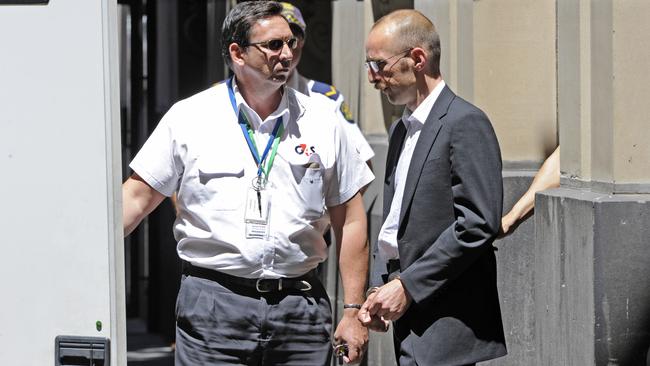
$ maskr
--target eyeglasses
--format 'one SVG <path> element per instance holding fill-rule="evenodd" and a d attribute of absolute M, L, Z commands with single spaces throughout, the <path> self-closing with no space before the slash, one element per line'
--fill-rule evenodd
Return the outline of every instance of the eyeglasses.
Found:
<path fill-rule="evenodd" d="M 366 60 L 365 65 L 366 69 L 371 70 L 376 73 L 383 69 L 386 65 L 388 60 L 398 56 L 403 56 L 399 58 L 405 57 L 407 53 L 413 50 L 413 48 L 409 48 L 396 54 L 382 60 Z"/>
<path fill-rule="evenodd" d="M 292 37 L 287 40 L 281 39 L 273 39 L 265 41 L 248 43 L 241 45 L 244 46 L 260 46 L 274 52 L 277 52 L 283 49 L 285 42 L 290 49 L 294 49 L 297 47 L 298 41 L 297 37 Z"/>

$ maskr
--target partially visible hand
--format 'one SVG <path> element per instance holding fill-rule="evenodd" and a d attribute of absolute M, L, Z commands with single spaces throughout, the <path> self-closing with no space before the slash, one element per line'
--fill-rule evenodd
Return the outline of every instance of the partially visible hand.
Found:
<path fill-rule="evenodd" d="M 375 299 L 376 291 L 368 296 L 368 298 L 359 311 L 357 315 L 359 321 L 365 326 L 374 331 L 381 332 L 387 332 L 389 328 L 390 322 L 376 315 L 370 315 L 368 308 L 369 304 L 372 303 L 372 299 Z"/>
<path fill-rule="evenodd" d="M 404 287 L 400 279 L 395 279 L 382 286 L 374 293 L 366 301 L 362 306 L 362 310 L 368 314 L 371 318 L 374 316 L 378 317 L 385 321 L 395 321 L 401 317 L 411 304 L 412 299 Z"/>
<path fill-rule="evenodd" d="M 498 234 L 502 234 L 500 236 L 507 234 L 510 229 L 510 228 L 514 222 L 512 220 L 508 215 L 501 217 L 501 232 Z"/>
<path fill-rule="evenodd" d="M 503 217 L 501 221 L 501 229 L 500 236 L 504 236 L 508 233 L 512 226 L 516 223 L 516 219 L 512 213 L 509 213 Z"/>
<path fill-rule="evenodd" d="M 348 355 L 343 358 L 345 363 L 358 363 L 362 361 L 364 352 L 366 351 L 368 340 L 368 331 L 358 320 L 356 314 L 358 311 L 355 309 L 345 309 L 343 316 L 336 329 L 334 336 L 335 344 L 342 344 L 344 343 L 348 345 Z"/>

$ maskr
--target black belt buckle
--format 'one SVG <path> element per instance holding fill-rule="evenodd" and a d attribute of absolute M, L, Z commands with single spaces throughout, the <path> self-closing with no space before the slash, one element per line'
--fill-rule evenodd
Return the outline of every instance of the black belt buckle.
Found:
<path fill-rule="evenodd" d="M 255 289 L 260 293 L 267 293 L 277 291 L 282 291 L 288 289 L 295 289 L 304 292 L 308 291 L 312 289 L 312 285 L 308 281 L 304 280 L 292 279 L 281 278 L 277 279 L 263 279 L 261 278 L 256 280 L 255 285 Z"/>

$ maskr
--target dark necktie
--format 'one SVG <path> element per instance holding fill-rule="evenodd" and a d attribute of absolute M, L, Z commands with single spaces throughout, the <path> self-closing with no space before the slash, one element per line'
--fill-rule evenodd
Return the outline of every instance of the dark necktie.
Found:
<path fill-rule="evenodd" d="M 407 131 L 403 121 L 400 120 L 396 125 L 392 134 L 390 138 L 389 146 L 389 150 L 387 154 L 386 169 L 386 183 L 390 179 L 394 181 L 394 176 L 398 161 L 400 155 Z"/>
<path fill-rule="evenodd" d="M 384 194 L 383 199 L 384 208 L 383 217 L 385 219 L 389 211 L 394 193 L 395 183 L 394 185 L 396 168 L 405 138 L 407 130 L 403 122 L 399 121 L 394 128 L 393 132 L 390 137 L 389 148 L 387 155 L 385 174 Z"/>

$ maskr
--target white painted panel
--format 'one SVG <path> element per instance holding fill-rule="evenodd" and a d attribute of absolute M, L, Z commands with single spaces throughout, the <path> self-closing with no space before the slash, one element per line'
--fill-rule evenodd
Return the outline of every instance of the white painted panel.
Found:
<path fill-rule="evenodd" d="M 1 208 L 0 215 L 0 365 L 54 365 L 54 340 L 57 335 L 75 335 L 111 338 L 114 354 L 124 345 L 123 256 L 120 217 L 119 123 L 117 82 L 116 1 L 52 0 L 46 6 L 0 6 L 0 179 Z M 111 365 L 126 364 L 114 356 Z M 102 321 L 103 330 L 96 330 L 96 321 Z"/>

